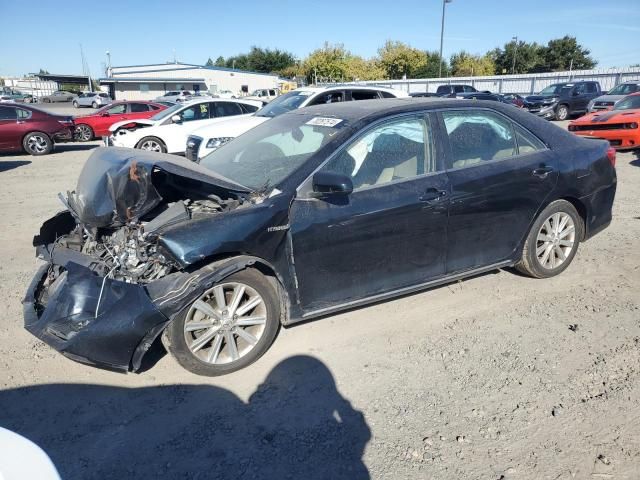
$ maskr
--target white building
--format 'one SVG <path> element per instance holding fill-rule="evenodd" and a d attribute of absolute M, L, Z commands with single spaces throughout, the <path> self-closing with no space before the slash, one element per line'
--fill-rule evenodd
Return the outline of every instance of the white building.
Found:
<path fill-rule="evenodd" d="M 248 94 L 257 89 L 272 88 L 277 88 L 278 75 L 274 75 L 219 67 L 212 67 L 181 63 L 158 64 L 112 67 L 108 78 L 102 78 L 98 81 L 109 88 L 112 98 L 120 100 L 151 100 L 169 91 L 181 90 L 198 91 L 208 91 L 213 94 L 221 90 L 230 90 L 239 96 Z"/>

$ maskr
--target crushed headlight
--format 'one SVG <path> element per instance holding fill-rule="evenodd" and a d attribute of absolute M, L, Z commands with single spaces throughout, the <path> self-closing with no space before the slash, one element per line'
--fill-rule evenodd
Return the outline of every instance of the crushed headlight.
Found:
<path fill-rule="evenodd" d="M 217 138 L 213 138 L 209 139 L 206 145 L 207 148 L 216 149 L 220 147 L 228 142 L 234 138 L 235 137 L 215 137 Z"/>

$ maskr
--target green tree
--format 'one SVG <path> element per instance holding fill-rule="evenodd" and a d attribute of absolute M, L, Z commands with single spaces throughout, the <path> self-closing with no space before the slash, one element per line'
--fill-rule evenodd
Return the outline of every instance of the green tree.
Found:
<path fill-rule="evenodd" d="M 417 73 L 426 69 L 428 59 L 425 52 L 398 41 L 387 40 L 383 46 L 378 51 L 378 61 L 380 65 L 386 73 L 386 77 L 392 79 L 401 79 L 405 74 L 407 78 L 416 78 Z"/>
<path fill-rule="evenodd" d="M 336 81 L 343 81 L 349 77 L 348 66 L 350 59 L 352 56 L 350 52 L 346 50 L 342 44 L 331 45 L 326 41 L 323 47 L 310 53 L 303 62 L 302 69 L 309 82 L 313 82 L 318 78 L 326 79 Z"/>
<path fill-rule="evenodd" d="M 44 69 L 40 68 L 39 73 L 41 75 L 46 75 L 50 74 L 50 72 Z"/>
<path fill-rule="evenodd" d="M 450 60 L 451 72 L 451 76 L 480 76 L 493 75 L 495 72 L 495 64 L 493 58 L 488 54 L 482 55 L 473 55 L 465 51 L 460 52 L 452 55 Z"/>
<path fill-rule="evenodd" d="M 514 54 L 515 56 L 515 74 L 539 72 L 545 68 L 544 47 L 535 42 L 531 43 L 521 40 L 517 42 L 514 40 L 505 44 L 503 48 L 497 48 L 488 53 L 495 62 L 495 74 L 511 74 L 513 69 Z"/>
<path fill-rule="evenodd" d="M 210 56 L 205 64 L 205 66 L 210 67 L 214 66 L 214 63 Z"/>
<path fill-rule="evenodd" d="M 588 69 L 594 68 L 598 63 L 590 57 L 590 50 L 582 46 L 578 43 L 576 38 L 568 35 L 562 38 L 550 40 L 543 51 L 544 61 L 544 66 L 547 71 L 561 71 L 568 70 L 571 66 L 573 70 Z"/>
<path fill-rule="evenodd" d="M 219 56 L 216 60 L 214 64 L 214 66 L 220 67 L 224 67 L 226 65 L 225 60 L 223 56 Z"/>
<path fill-rule="evenodd" d="M 415 73 L 415 78 L 437 78 L 440 73 L 440 65 L 441 63 L 442 76 L 445 77 L 449 75 L 449 66 L 445 58 L 441 60 L 438 51 L 425 51 L 426 59 L 426 65 L 422 69 L 418 69 Z"/>
<path fill-rule="evenodd" d="M 280 71 L 295 64 L 295 59 L 292 53 L 276 49 L 263 48 L 252 46 L 249 52 L 226 58 L 219 57 L 216 61 L 216 66 L 220 61 L 225 67 L 246 70 L 250 70 L 265 73 L 271 73 Z"/>

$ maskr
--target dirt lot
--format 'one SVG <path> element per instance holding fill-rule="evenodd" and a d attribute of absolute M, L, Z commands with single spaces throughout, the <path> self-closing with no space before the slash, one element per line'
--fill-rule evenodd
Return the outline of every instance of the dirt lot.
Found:
<path fill-rule="evenodd" d="M 158 350 L 157 361 L 141 374 L 117 374 L 77 364 L 62 357 L 23 330 L 20 300 L 36 267 L 30 240 L 42 221 L 61 208 L 55 194 L 74 188 L 76 177 L 94 144 L 60 146 L 48 157 L 0 156 L 0 271 L 2 320 L 0 324 L 0 424 L 38 442 L 51 456 L 65 479 L 169 478 L 173 479 L 334 478 L 523 479 L 640 479 L 640 347 L 640 159 L 633 153 L 618 154 L 618 190 L 612 226 L 581 247 L 570 269 L 551 280 L 533 280 L 508 271 L 497 272 L 411 296 L 283 330 L 272 349 L 255 365 L 224 378 L 208 379 L 189 374 Z"/>

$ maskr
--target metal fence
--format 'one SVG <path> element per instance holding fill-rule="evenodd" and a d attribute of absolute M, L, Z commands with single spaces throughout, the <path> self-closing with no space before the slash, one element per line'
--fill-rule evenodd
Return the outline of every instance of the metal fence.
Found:
<path fill-rule="evenodd" d="M 598 81 L 603 91 L 609 90 L 622 82 L 640 79 L 640 68 L 627 68 L 623 69 L 608 69 L 571 71 L 544 73 L 510 75 L 416 79 L 368 81 L 354 82 L 360 85 L 372 85 L 400 89 L 409 93 L 416 92 L 435 92 L 439 85 L 456 84 L 464 84 L 471 85 L 479 91 L 487 90 L 498 93 L 515 93 L 527 95 L 535 93 L 554 83 L 584 80 Z"/>

